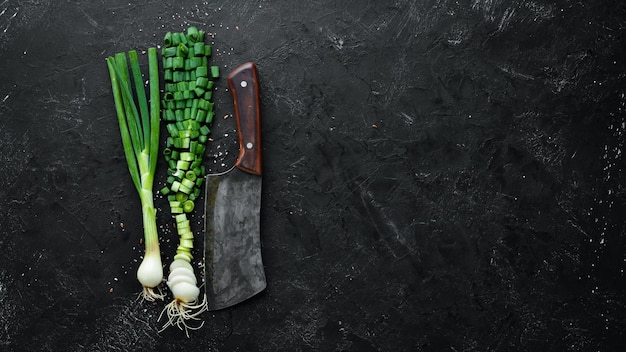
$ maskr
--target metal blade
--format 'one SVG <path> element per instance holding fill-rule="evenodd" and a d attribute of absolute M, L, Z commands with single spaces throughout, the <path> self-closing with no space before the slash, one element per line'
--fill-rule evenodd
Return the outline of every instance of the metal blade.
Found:
<path fill-rule="evenodd" d="M 262 262 L 260 236 L 261 176 L 244 172 L 236 167 L 224 174 L 207 177 L 206 184 L 205 232 L 205 252 L 206 292 L 210 310 L 217 310 L 229 307 L 245 300 L 264 290 L 266 286 L 266 280 Z"/>

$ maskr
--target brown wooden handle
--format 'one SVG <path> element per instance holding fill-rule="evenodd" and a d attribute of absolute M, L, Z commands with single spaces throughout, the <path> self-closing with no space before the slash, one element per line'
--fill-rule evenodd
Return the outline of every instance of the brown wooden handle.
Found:
<path fill-rule="evenodd" d="M 228 84 L 234 100 L 234 108 L 237 125 L 239 140 L 239 155 L 237 160 L 235 166 L 244 171 L 252 174 L 261 175 L 262 169 L 261 144 L 261 128 L 259 98 L 259 92 L 257 70 L 254 63 L 248 62 L 238 67 L 228 75 Z"/>

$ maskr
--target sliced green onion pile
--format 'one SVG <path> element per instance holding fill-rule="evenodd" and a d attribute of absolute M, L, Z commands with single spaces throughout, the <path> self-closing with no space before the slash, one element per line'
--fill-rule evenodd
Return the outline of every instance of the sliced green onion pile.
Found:
<path fill-rule="evenodd" d="M 142 209 L 145 247 L 145 255 L 137 271 L 137 277 L 143 287 L 142 295 L 144 299 L 151 301 L 164 297 L 153 290 L 163 281 L 163 270 L 161 260 L 156 222 L 156 210 L 153 203 L 153 184 L 159 149 L 160 126 L 159 115 L 160 110 L 159 73 L 157 52 L 156 48 L 148 48 L 149 91 L 150 99 L 148 104 L 137 52 L 133 50 L 128 52 L 128 59 L 125 53 L 118 53 L 113 57 L 106 58 L 124 151 L 131 178 L 141 201 Z M 128 68 L 128 60 L 131 68 L 132 80 Z"/>
<path fill-rule="evenodd" d="M 159 191 L 168 198 L 171 213 L 175 220 L 179 242 L 169 274 L 167 284 L 175 298 L 165 309 L 168 319 L 164 327 L 175 325 L 186 330 L 191 327 L 185 323 L 190 319 L 196 319 L 199 314 L 207 309 L 206 301 L 199 302 L 199 289 L 191 266 L 194 237 L 187 215 L 196 209 L 195 203 L 201 192 L 206 171 L 202 162 L 215 112 L 212 97 L 215 79 L 219 77 L 219 66 L 209 66 L 208 62 L 212 52 L 211 45 L 204 43 L 205 32 L 192 26 L 185 32 L 168 32 L 164 38 L 162 52 L 164 87 L 162 98 L 162 116 L 168 135 L 163 155 L 168 166 L 167 185 Z"/>

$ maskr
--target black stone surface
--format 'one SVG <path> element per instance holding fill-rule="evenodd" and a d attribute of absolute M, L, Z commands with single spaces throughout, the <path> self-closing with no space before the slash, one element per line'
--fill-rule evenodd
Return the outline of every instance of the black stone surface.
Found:
<path fill-rule="evenodd" d="M 626 7 L 622 1 L 461 0 L 387 1 L 102 1 L 0 0 L 0 224 L 0 350 L 10 351 L 619 351 L 624 345 L 625 190 L 626 92 Z M 188 338 L 176 328 L 160 333 L 157 318 L 164 304 L 149 305 L 137 299 L 136 269 L 142 253 L 140 207 L 125 166 L 104 57 L 118 52 L 157 45 L 166 31 L 184 30 L 190 24 L 213 33 L 214 58 L 224 75 L 242 62 L 255 61 L 260 74 L 265 164 L 261 236 L 269 288 L 261 295 L 237 307 L 204 315 L 205 325 Z M 228 167 L 236 153 L 234 119 L 217 119 L 208 160 L 212 170 Z M 176 240 L 168 213 L 159 213 L 164 261 L 169 263 Z M 233 113 L 224 78 L 217 90 L 218 117 Z M 156 206 L 165 211 L 167 203 L 158 197 Z M 157 185 L 164 184 L 163 166 Z"/>

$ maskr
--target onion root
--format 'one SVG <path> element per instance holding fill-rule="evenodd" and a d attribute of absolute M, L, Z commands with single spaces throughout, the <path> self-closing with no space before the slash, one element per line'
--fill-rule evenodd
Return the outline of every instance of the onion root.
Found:
<path fill-rule="evenodd" d="M 166 314 L 167 319 L 163 327 L 158 331 L 161 332 L 171 326 L 177 326 L 180 330 L 184 330 L 187 337 L 189 337 L 189 330 L 199 330 L 204 324 L 204 320 L 197 326 L 193 326 L 188 323 L 192 320 L 200 321 L 199 316 L 203 313 L 208 310 L 208 306 L 205 295 L 204 300 L 198 304 L 197 301 L 191 302 L 184 302 L 178 299 L 174 299 L 164 307 L 157 321 L 160 321 L 164 314 Z"/>

